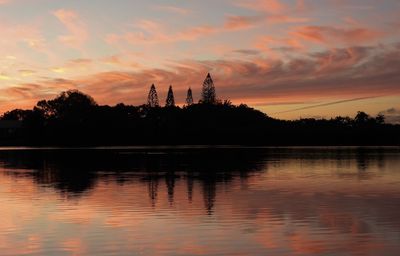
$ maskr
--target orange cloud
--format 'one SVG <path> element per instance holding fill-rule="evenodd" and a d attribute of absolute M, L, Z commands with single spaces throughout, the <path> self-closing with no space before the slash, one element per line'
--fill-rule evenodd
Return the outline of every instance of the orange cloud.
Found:
<path fill-rule="evenodd" d="M 258 55 L 252 55 L 244 60 L 239 60 L 189 61 L 171 62 L 168 69 L 155 68 L 151 69 L 142 69 L 135 72 L 104 72 L 73 79 L 48 79 L 40 82 L 33 86 L 29 84 L 10 88 L 1 92 L 2 95 L 8 95 L 8 103 L 3 104 L 4 108 L 9 104 L 16 108 L 20 100 L 27 98 L 31 101 L 52 97 L 64 90 L 71 89 L 79 89 L 91 95 L 101 104 L 115 104 L 121 102 L 129 104 L 144 104 L 149 85 L 156 83 L 161 102 L 165 96 L 169 85 L 173 85 L 177 103 L 183 103 L 187 89 L 190 85 L 194 91 L 195 100 L 199 100 L 202 81 L 206 73 L 211 71 L 214 76 L 218 94 L 221 99 L 230 99 L 235 103 L 243 102 L 252 105 L 258 105 L 268 103 L 291 101 L 296 97 L 296 102 L 318 98 L 341 99 L 353 98 L 353 96 L 366 97 L 392 95 L 400 95 L 398 70 L 400 66 L 400 47 L 392 46 L 380 47 L 352 47 L 332 50 L 309 54 L 302 53 L 303 57 L 293 57 L 289 59 L 268 59 Z"/>
<path fill-rule="evenodd" d="M 308 22 L 312 19 L 304 17 L 296 17 L 297 12 L 302 11 L 306 8 L 304 2 L 300 1 L 297 2 L 296 6 L 292 7 L 293 6 L 288 6 L 280 1 L 276 0 L 267 1 L 261 0 L 248 0 L 246 1 L 237 2 L 236 5 L 245 8 L 253 10 L 258 12 L 262 12 L 263 14 L 262 16 L 265 21 L 271 24 L 282 23 L 301 23 Z"/>
<path fill-rule="evenodd" d="M 322 91 L 330 95 L 351 95 L 355 93 L 364 95 L 379 94 L 384 93 L 385 89 L 393 93 L 400 92 L 396 86 L 396 81 L 400 78 L 396 76 L 395 67 L 400 65 L 394 58 L 400 55 L 399 50 L 383 56 L 374 56 L 373 51 L 366 48 L 350 48 L 348 49 L 336 49 L 332 51 L 309 56 L 309 59 L 294 59 L 286 63 L 278 60 L 274 61 L 260 58 L 256 58 L 250 61 L 228 61 L 188 62 L 184 65 L 174 66 L 172 71 L 157 69 L 147 70 L 137 73 L 107 72 L 75 82 L 75 84 L 86 84 L 91 93 L 95 94 L 103 93 L 102 100 L 114 97 L 120 97 L 131 102 L 141 103 L 144 99 L 144 95 L 147 90 L 148 85 L 154 82 L 160 85 L 173 84 L 176 92 L 183 101 L 185 91 L 189 85 L 199 84 L 200 87 L 204 74 L 209 70 L 213 70 L 217 78 L 216 82 L 221 81 L 218 86 L 221 97 L 231 98 L 235 101 L 242 101 L 244 96 L 250 102 L 264 97 L 269 98 L 296 95 L 297 98 L 307 98 L 320 95 Z M 385 85 L 375 82 L 381 75 L 395 80 Z M 392 72 L 386 68 L 386 62 L 392 62 Z M 373 69 L 368 61 L 375 64 Z M 371 70 L 364 69 L 369 66 Z M 130 92 L 128 97 L 126 92 Z"/>
<path fill-rule="evenodd" d="M 53 14 L 66 28 L 70 34 L 68 35 L 64 35 L 59 37 L 60 42 L 70 47 L 75 48 L 80 48 L 88 39 L 88 34 L 86 26 L 83 21 L 79 17 L 79 16 L 75 11 L 63 9 L 58 10 L 53 12 Z"/>
<path fill-rule="evenodd" d="M 231 30 L 239 29 L 250 28 L 256 25 L 262 18 L 263 17 L 258 16 L 236 16 L 230 15 L 231 16 L 228 16 L 226 22 L 225 20 L 224 28 Z"/>
<path fill-rule="evenodd" d="M 228 15 L 224 23 L 224 24 L 216 26 L 206 25 L 200 25 L 188 27 L 179 31 L 172 32 L 162 23 L 150 20 L 141 20 L 135 23 L 133 26 L 139 30 L 120 34 L 111 33 L 106 36 L 105 41 L 109 44 L 114 45 L 123 42 L 128 42 L 132 44 L 146 44 L 167 43 L 171 43 L 183 41 L 193 41 L 198 39 L 204 37 L 216 34 L 234 31 L 240 29 L 247 29 L 255 26 L 264 19 L 262 16 L 244 16 Z"/>
<path fill-rule="evenodd" d="M 2 37 L 6 40 L 1 40 L 0 43 L 3 47 L 11 48 L 15 47 L 16 43 L 22 42 L 31 48 L 40 51 L 44 51 L 44 48 L 46 48 L 46 40 L 36 25 L 21 25 L 2 23 L 0 25 L 0 29 L 2 32 Z"/>
<path fill-rule="evenodd" d="M 291 34 L 295 36 L 303 39 L 309 41 L 317 43 L 330 44 L 334 45 L 338 43 L 351 44 L 353 45 L 356 44 L 373 42 L 380 38 L 384 34 L 381 32 L 366 28 L 351 28 L 347 29 L 327 26 L 305 26 L 303 27 L 299 27 L 294 29 Z"/>
<path fill-rule="evenodd" d="M 299 17 L 293 17 L 286 15 L 269 15 L 266 19 L 268 23 L 303 23 L 308 22 L 312 19 L 309 18 Z"/>
<path fill-rule="evenodd" d="M 294 38 L 279 38 L 271 36 L 262 36 L 257 39 L 255 43 L 255 47 L 261 50 L 266 51 L 273 54 L 275 49 L 284 49 L 285 51 L 292 50 L 304 50 L 305 48 L 303 44 L 298 39 Z"/>
<path fill-rule="evenodd" d="M 18 70 L 18 72 L 19 72 L 21 76 L 26 77 L 34 75 L 34 74 L 37 72 L 33 70 L 29 70 L 23 69 L 25 70 Z"/>
<path fill-rule="evenodd" d="M 196 40 L 197 38 L 215 33 L 217 29 L 208 25 L 190 27 L 184 30 L 174 33 L 168 33 L 164 27 L 161 23 L 149 20 L 142 20 L 133 25 L 140 30 L 139 31 L 133 32 L 128 32 L 124 34 L 119 35 L 115 34 L 109 34 L 106 38 L 106 42 L 110 44 L 115 44 L 119 42 L 126 41 L 132 44 L 164 43 L 170 43 L 180 41 L 189 41 Z"/>

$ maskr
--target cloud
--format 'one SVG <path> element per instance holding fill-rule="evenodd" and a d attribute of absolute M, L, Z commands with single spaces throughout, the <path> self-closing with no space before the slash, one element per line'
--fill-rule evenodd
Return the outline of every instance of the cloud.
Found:
<path fill-rule="evenodd" d="M 0 80 L 11 80 L 11 77 L 7 74 L 3 72 L 1 73 L 0 74 Z"/>
<path fill-rule="evenodd" d="M 170 12 L 177 14 L 183 15 L 187 15 L 192 12 L 188 9 L 183 8 L 175 6 L 167 5 L 155 5 L 154 8 L 156 9 L 165 11 Z"/>
<path fill-rule="evenodd" d="M 311 19 L 310 18 L 302 17 L 294 17 L 286 15 L 269 15 L 271 16 L 267 16 L 266 19 L 268 23 L 305 23 L 311 21 Z"/>
<path fill-rule="evenodd" d="M 68 46 L 74 48 L 81 48 L 86 41 L 87 41 L 89 37 L 86 25 L 80 18 L 78 14 L 75 11 L 63 9 L 60 9 L 53 12 L 53 14 L 65 27 L 69 33 L 68 35 L 64 35 L 59 37 L 59 41 Z"/>
<path fill-rule="evenodd" d="M 382 32 L 374 30 L 367 28 L 343 28 L 328 26 L 305 26 L 296 28 L 290 33 L 294 36 L 310 42 L 326 44 L 335 45 L 339 43 L 342 44 L 354 45 L 356 44 L 373 42 L 379 39 L 383 36 Z"/>
<path fill-rule="evenodd" d="M 239 16 L 229 15 L 226 20 L 224 26 L 224 28 L 228 30 L 245 29 L 253 27 L 261 20 L 264 18 L 261 16 Z"/>
<path fill-rule="evenodd" d="M 288 59 L 269 59 L 252 52 L 244 59 L 221 59 L 204 61 L 186 60 L 171 62 L 168 68 L 157 68 L 139 69 L 134 72 L 111 71 L 70 79 L 48 79 L 36 82 L 40 86 L 34 87 L 30 84 L 23 84 L 9 91 L 2 91 L 1 95 L 7 95 L 11 106 L 16 107 L 15 103 L 24 98 L 37 100 L 54 96 L 63 90 L 72 89 L 79 89 L 91 95 L 101 104 L 115 104 L 121 102 L 129 104 L 144 104 L 150 84 L 156 83 L 161 102 L 166 94 L 169 85 L 173 85 L 177 103 L 183 103 L 187 89 L 190 85 L 194 91 L 195 100 L 199 100 L 202 81 L 207 73 L 211 72 L 214 77 L 218 96 L 222 99 L 230 99 L 235 103 L 243 102 L 252 105 L 266 105 L 281 102 L 298 102 L 333 101 L 328 104 L 339 104 L 345 102 L 391 95 L 400 95 L 400 76 L 398 71 L 400 67 L 400 48 L 395 45 L 340 48 L 314 53 L 305 54 L 301 57 L 295 57 Z M 115 56 L 109 60 L 119 63 L 123 62 L 119 57 Z"/>
<path fill-rule="evenodd" d="M 261 15 L 251 16 L 231 15 L 227 15 L 222 25 L 209 25 L 207 24 L 190 26 L 177 31 L 172 31 L 163 23 L 152 20 L 139 20 L 132 26 L 137 29 L 134 31 L 129 31 L 120 34 L 112 33 L 108 34 L 105 38 L 105 40 L 108 44 L 113 45 L 123 42 L 128 42 L 131 44 L 148 44 L 171 43 L 186 41 L 193 41 L 200 38 L 222 33 L 226 33 L 244 29 L 250 29 L 257 26 L 267 18 Z M 291 18 L 284 16 L 271 18 L 270 22 L 279 22 L 280 19 L 285 19 L 288 23 Z"/>
<path fill-rule="evenodd" d="M 190 27 L 174 33 L 168 33 L 164 28 L 162 24 L 152 21 L 140 21 L 136 26 L 141 30 L 134 32 L 127 32 L 123 34 L 111 34 L 107 35 L 105 41 L 111 45 L 116 44 L 122 42 L 127 42 L 134 45 L 139 44 L 150 44 L 169 43 L 173 43 L 183 41 L 193 41 L 198 39 L 202 37 L 208 36 L 214 34 L 218 32 L 222 32 L 222 29 L 220 28 L 207 25 L 202 25 Z"/>
<path fill-rule="evenodd" d="M 252 49 L 238 49 L 240 50 L 235 50 L 232 52 L 237 53 L 244 55 L 247 55 L 252 56 L 261 54 L 260 53 L 260 51 Z"/>
<path fill-rule="evenodd" d="M 323 107 L 335 105 L 352 102 L 365 100 L 375 98 L 377 97 L 362 97 L 360 98 L 355 98 L 351 99 L 343 100 L 332 102 L 315 105 L 303 107 L 285 111 L 279 112 L 274 114 L 280 114 L 284 113 L 295 112 L 297 111 L 311 109 Z M 286 102 L 285 104 L 287 104 Z"/>
<path fill-rule="evenodd" d="M 224 21 L 220 24 L 215 25 L 205 24 L 191 25 L 176 31 L 173 27 L 168 27 L 164 21 L 160 21 L 144 19 L 136 21 L 134 25 L 134 31 L 130 28 L 121 33 L 110 33 L 106 35 L 105 40 L 108 44 L 113 45 L 127 42 L 136 45 L 140 44 L 145 45 L 150 44 L 173 43 L 184 41 L 193 41 L 204 37 L 243 30 L 255 28 L 265 24 L 290 23 L 302 23 L 309 22 L 311 18 L 299 17 L 292 15 L 297 8 L 289 8 L 284 4 L 276 0 L 270 1 L 241 1 L 236 3 L 237 6 L 259 11 L 256 15 L 234 15 L 230 14 L 226 15 Z M 183 13 L 187 11 L 171 6 L 155 6 L 156 8 Z"/>
<path fill-rule="evenodd" d="M 69 72 L 78 71 L 87 72 L 95 63 L 95 61 L 91 59 L 85 58 L 78 58 L 76 59 L 72 59 L 68 61 L 63 65 L 49 68 L 50 71 L 55 73 L 62 74 Z"/>
<path fill-rule="evenodd" d="M 384 115 L 385 117 L 385 122 L 389 123 L 396 124 L 400 125 L 400 108 L 391 108 L 380 112 L 379 114 Z"/>
<path fill-rule="evenodd" d="M 275 14 L 284 12 L 287 8 L 287 6 L 283 3 L 277 0 L 267 0 L 269 1 L 261 0 L 243 0 L 235 3 L 237 6 L 257 11 L 261 11 L 263 12 Z"/>
<path fill-rule="evenodd" d="M 18 72 L 21 76 L 26 77 L 28 77 L 33 75 L 37 72 L 33 70 L 22 69 L 24 70 L 18 70 Z"/>
<path fill-rule="evenodd" d="M 80 59 L 73 59 L 69 61 L 72 64 L 76 64 L 87 65 L 92 63 L 92 60 L 90 59 L 78 58 Z"/>
<path fill-rule="evenodd" d="M 272 36 L 260 36 L 255 40 L 254 47 L 260 50 L 270 52 L 268 53 L 274 52 L 274 49 L 279 49 L 283 47 L 286 52 L 288 49 L 297 50 L 302 50 L 305 48 L 301 41 L 295 38 L 288 38 Z"/>
<path fill-rule="evenodd" d="M 16 44 L 21 42 L 30 48 L 39 51 L 45 51 L 46 45 L 46 40 L 37 26 L 32 24 L 11 24 L 3 22 L 0 25 L 0 32 L 1 30 L 3 40 L 0 40 L 0 45 L 4 48 L 12 48 L 16 47 Z"/>
<path fill-rule="evenodd" d="M 144 100 L 148 85 L 155 83 L 164 87 L 172 83 L 175 90 L 182 100 L 188 85 L 199 85 L 193 87 L 198 90 L 206 73 L 211 70 L 215 76 L 219 94 L 223 98 L 231 98 L 234 102 L 246 101 L 255 103 L 268 100 L 272 102 L 281 99 L 295 97 L 299 100 L 325 96 L 334 97 L 350 97 L 355 94 L 361 97 L 369 97 L 382 96 L 390 94 L 400 94 L 398 69 L 400 68 L 400 50 L 389 48 L 384 51 L 375 49 L 363 50 L 351 49 L 337 49 L 319 54 L 313 54 L 301 59 L 295 59 L 285 62 L 281 60 L 271 60 L 260 57 L 256 57 L 250 60 L 181 61 L 168 69 L 149 69 L 134 73 L 118 72 L 105 72 L 74 81 L 73 84 L 81 84 L 95 96 L 100 96 L 102 101 L 110 101 L 127 100 L 132 103 L 139 104 Z M 325 63 L 323 68 L 325 72 L 321 72 L 321 62 L 325 61 L 326 56 L 332 59 L 339 59 L 340 66 L 334 61 Z M 49 87 L 56 88 L 59 81 L 48 81 Z M 358 56 L 341 54 L 344 52 L 357 52 Z"/>
<path fill-rule="evenodd" d="M 296 14 L 302 11 L 307 8 L 303 1 L 297 1 L 296 5 L 290 6 L 277 0 L 267 0 L 269 1 L 261 0 L 243 0 L 235 3 L 235 5 L 244 8 L 249 9 L 261 13 L 259 16 L 264 18 L 262 19 L 271 24 L 282 23 L 302 23 L 311 21 L 311 19 L 306 17 L 297 17 Z"/>
<path fill-rule="evenodd" d="M 133 32 L 128 32 L 121 34 L 111 34 L 107 35 L 105 41 L 112 45 L 121 42 L 127 42 L 131 44 L 147 44 L 166 43 L 170 43 L 182 41 L 192 41 L 204 36 L 216 33 L 218 29 L 214 27 L 206 25 L 196 26 L 190 27 L 178 32 L 173 33 L 169 33 L 164 27 L 164 25 L 158 22 L 147 20 L 140 20 L 134 26 L 140 30 Z"/>
<path fill-rule="evenodd" d="M 123 56 L 113 55 L 112 56 L 108 56 L 99 60 L 104 64 L 118 66 L 118 68 L 126 68 L 130 69 L 135 68 L 135 69 L 142 68 L 144 67 L 140 64 L 136 62 L 125 59 Z"/>

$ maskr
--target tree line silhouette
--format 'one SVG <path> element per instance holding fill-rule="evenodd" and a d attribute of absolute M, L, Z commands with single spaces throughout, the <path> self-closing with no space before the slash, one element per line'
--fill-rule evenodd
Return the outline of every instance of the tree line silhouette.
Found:
<path fill-rule="evenodd" d="M 0 133 L 0 145 L 11 145 L 42 146 L 48 145 L 69 146 L 114 145 L 216 145 L 220 144 L 233 145 L 386 145 L 400 145 L 400 125 L 387 124 L 383 115 L 372 117 L 363 112 L 359 112 L 354 118 L 346 117 L 339 117 L 328 119 L 316 119 L 312 118 L 288 121 L 271 118 L 264 113 L 249 107 L 244 104 L 234 105 L 228 100 L 222 101 L 217 98 L 214 83 L 209 73 L 203 84 L 201 98 L 197 104 L 194 103 L 192 89 L 188 89 L 186 103 L 183 107 L 176 106 L 172 85 L 169 89 L 164 107 L 160 107 L 156 86 L 152 85 L 148 95 L 147 104 L 137 106 L 127 105 L 121 103 L 114 106 L 98 105 L 92 97 L 76 90 L 65 91 L 52 100 L 40 100 L 32 110 L 25 110 L 17 109 L 4 113 L 1 117 L 1 122 L 17 122 L 21 126 L 17 129 L 6 129 Z"/>

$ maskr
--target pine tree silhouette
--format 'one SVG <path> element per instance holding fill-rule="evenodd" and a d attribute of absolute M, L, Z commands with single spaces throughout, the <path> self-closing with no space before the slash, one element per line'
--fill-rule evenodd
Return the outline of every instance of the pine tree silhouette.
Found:
<path fill-rule="evenodd" d="M 174 94 L 172 88 L 172 86 L 170 86 L 168 92 L 168 94 L 166 100 L 166 105 L 164 106 L 168 107 L 172 107 L 175 106 Z"/>
<path fill-rule="evenodd" d="M 159 107 L 158 95 L 157 94 L 156 89 L 154 84 L 152 84 L 152 85 L 149 92 L 148 97 L 148 101 L 147 105 L 150 107 Z"/>
<path fill-rule="evenodd" d="M 189 106 L 193 104 L 193 100 L 192 91 L 190 87 L 189 88 L 187 92 L 186 104 Z"/>
<path fill-rule="evenodd" d="M 207 104 L 215 104 L 216 102 L 216 96 L 215 87 L 212 79 L 210 74 L 209 72 L 206 78 L 203 83 L 202 95 L 202 99 L 201 102 Z"/>

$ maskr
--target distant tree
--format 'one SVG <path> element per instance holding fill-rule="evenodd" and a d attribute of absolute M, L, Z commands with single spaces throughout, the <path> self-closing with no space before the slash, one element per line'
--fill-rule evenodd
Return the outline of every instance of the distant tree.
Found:
<path fill-rule="evenodd" d="M 172 86 L 170 86 L 168 92 L 168 94 L 166 100 L 166 105 L 164 106 L 168 107 L 172 107 L 175 106 L 174 94 L 173 91 Z"/>
<path fill-rule="evenodd" d="M 222 103 L 225 107 L 226 106 L 232 107 L 233 105 L 231 101 L 232 100 L 224 100 L 224 102 Z"/>
<path fill-rule="evenodd" d="M 193 104 L 193 97 L 191 88 L 189 86 L 188 92 L 187 90 L 186 104 L 189 106 Z"/>
<path fill-rule="evenodd" d="M 356 116 L 355 119 L 354 119 L 357 124 L 364 124 L 368 123 L 369 119 L 370 121 L 370 116 L 364 112 L 359 111 Z"/>
<path fill-rule="evenodd" d="M 385 116 L 382 114 L 378 114 L 375 119 L 377 124 L 384 124 L 385 122 Z"/>
<path fill-rule="evenodd" d="M 333 119 L 330 120 L 336 125 L 342 125 L 347 126 L 351 125 L 352 121 L 352 119 L 351 118 L 347 116 L 347 117 L 338 116 Z"/>
<path fill-rule="evenodd" d="M 71 90 L 63 92 L 53 100 L 42 100 L 38 102 L 34 110 L 40 111 L 45 117 L 50 117 L 61 118 L 68 114 L 81 115 L 94 106 L 98 105 L 97 104 L 92 97 L 81 92 L 77 90 Z"/>
<path fill-rule="evenodd" d="M 155 86 L 156 85 L 152 84 L 148 95 L 148 100 L 147 105 L 150 107 L 159 107 L 159 102 L 158 97 Z"/>
<path fill-rule="evenodd" d="M 210 74 L 209 72 L 206 78 L 203 83 L 202 94 L 202 98 L 201 102 L 207 104 L 214 104 L 217 102 L 216 97 L 216 93 L 214 84 Z"/>

